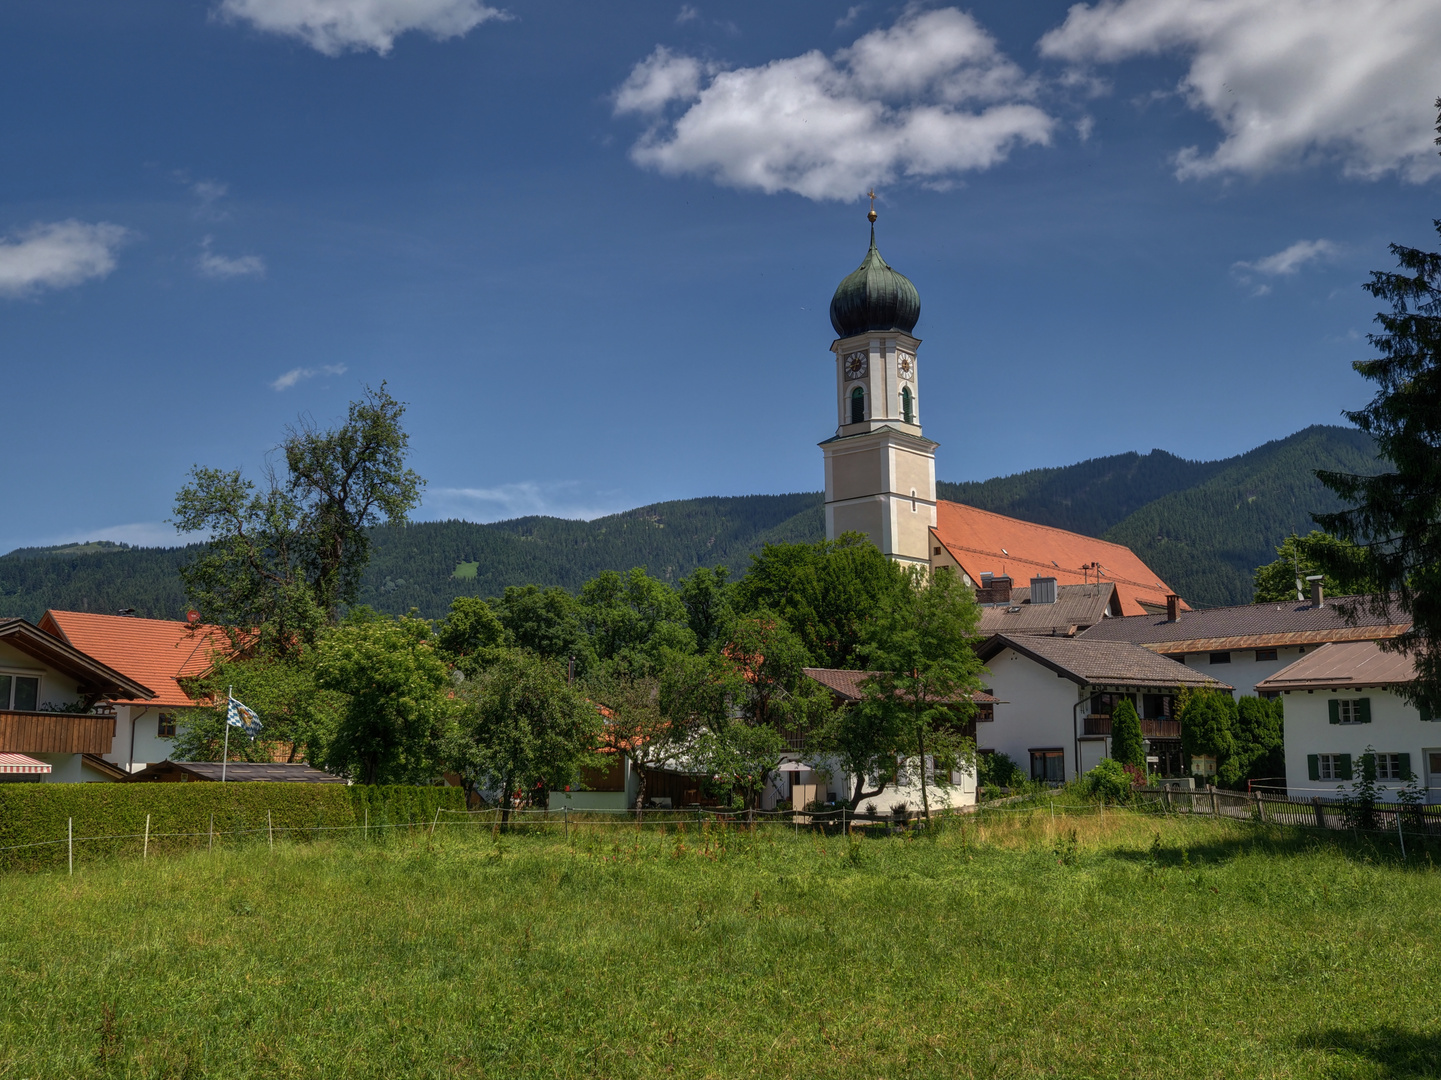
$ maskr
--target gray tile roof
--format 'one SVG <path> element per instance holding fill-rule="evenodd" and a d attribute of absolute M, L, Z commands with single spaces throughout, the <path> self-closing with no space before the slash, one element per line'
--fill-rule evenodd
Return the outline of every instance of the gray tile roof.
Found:
<path fill-rule="evenodd" d="M 1256 684 L 1257 691 L 1281 691 L 1294 689 L 1357 688 L 1368 686 L 1395 686 L 1414 682 L 1416 675 L 1412 656 L 1391 652 L 1383 652 L 1374 641 L 1327 644 Z"/>
<path fill-rule="evenodd" d="M 1170 689 L 1181 687 L 1206 688 L 1232 690 L 1230 686 L 1167 657 L 1128 642 L 1089 641 L 1084 638 L 1053 637 L 1042 635 L 996 635 L 981 646 L 977 655 L 986 663 L 1006 648 L 1012 648 L 1080 685 L 1143 687 Z"/>
<path fill-rule="evenodd" d="M 1114 583 L 1106 582 L 1101 584 L 1077 585 L 1062 585 L 1057 588 L 1057 601 L 1052 604 L 1033 604 L 1030 599 L 1031 587 L 1012 588 L 1010 603 L 982 606 L 979 628 L 982 634 L 1070 634 L 1100 622 L 1112 600 L 1115 589 Z"/>
<path fill-rule="evenodd" d="M 1182 612 L 1178 621 L 1168 622 L 1164 614 L 1131 616 L 1100 621 L 1081 635 L 1088 641 L 1124 641 L 1147 646 L 1156 651 L 1179 652 L 1319 643 L 1330 641 L 1395 637 L 1405 629 L 1409 621 L 1400 611 L 1393 611 L 1389 619 L 1372 614 L 1356 597 L 1328 598 L 1320 609 L 1312 606 L 1309 601 L 1240 605 Z M 1355 607 L 1355 623 L 1348 622 L 1339 605 Z"/>
<path fill-rule="evenodd" d="M 225 781 L 233 782 L 347 783 L 344 778 L 315 769 L 305 764 L 230 762 L 225 767 Z M 132 775 L 131 780 L 152 780 L 169 773 L 182 772 L 197 780 L 221 781 L 222 764 L 218 762 L 185 762 L 167 761 L 154 764 Z"/>

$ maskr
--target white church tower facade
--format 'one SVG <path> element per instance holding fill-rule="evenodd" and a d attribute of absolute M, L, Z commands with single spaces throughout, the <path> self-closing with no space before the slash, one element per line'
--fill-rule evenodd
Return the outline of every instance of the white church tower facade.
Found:
<path fill-rule="evenodd" d="M 886 556 L 908 565 L 931 566 L 930 529 L 936 525 L 935 457 L 936 443 L 924 437 L 921 426 L 918 358 L 921 341 L 912 334 L 921 312 L 915 285 L 884 262 L 875 244 L 875 208 L 871 208 L 871 245 L 860 267 L 841 282 L 830 304 L 830 317 L 837 336 L 831 347 L 836 363 L 837 426 L 835 435 L 821 444 L 825 466 L 825 520 L 828 540 L 847 532 L 863 532 Z"/>

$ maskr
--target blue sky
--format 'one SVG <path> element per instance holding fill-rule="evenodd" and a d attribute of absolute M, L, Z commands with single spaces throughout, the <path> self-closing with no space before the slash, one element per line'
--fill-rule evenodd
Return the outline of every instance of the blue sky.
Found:
<path fill-rule="evenodd" d="M 1352 372 L 1377 305 L 1359 287 L 1395 242 L 1434 247 L 1441 165 L 1430 142 L 1441 78 L 1441 7 L 1432 0 L 1120 0 L 1099 4 L 644 3 L 448 0 L 11 0 L 0 8 L 0 357 L 10 434 L 0 548 L 88 538 L 168 543 L 171 500 L 193 463 L 257 470 L 287 424 L 303 414 L 328 423 L 370 382 L 407 401 L 415 466 L 430 483 L 420 517 L 591 516 L 675 497 L 820 489 L 820 441 L 834 430 L 828 298 L 866 250 L 863 190 L 877 185 L 880 249 L 922 295 L 921 415 L 943 479 L 973 479 L 1152 446 L 1199 459 L 1230 455 L 1363 404 L 1371 390 Z"/>

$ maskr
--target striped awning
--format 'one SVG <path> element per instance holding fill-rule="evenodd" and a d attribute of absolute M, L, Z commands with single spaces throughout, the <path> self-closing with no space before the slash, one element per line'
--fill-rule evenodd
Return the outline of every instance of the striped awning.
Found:
<path fill-rule="evenodd" d="M 52 770 L 52 766 L 48 763 L 17 753 L 0 753 L 0 774 L 49 774 Z"/>

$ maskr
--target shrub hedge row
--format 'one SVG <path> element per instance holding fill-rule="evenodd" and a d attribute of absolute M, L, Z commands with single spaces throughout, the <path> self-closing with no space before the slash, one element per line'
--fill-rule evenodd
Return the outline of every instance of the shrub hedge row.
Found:
<path fill-rule="evenodd" d="M 213 843 L 222 844 L 244 839 L 265 842 L 267 827 L 273 827 L 276 837 L 308 840 L 327 835 L 353 835 L 335 830 L 370 824 L 377 839 L 395 830 L 388 827 L 429 825 L 439 809 L 465 810 L 464 792 L 458 787 L 437 787 L 245 782 L 237 783 L 109 783 L 0 785 L 0 869 L 35 869 L 67 863 L 67 821 L 73 817 L 76 859 L 141 853 L 147 813 L 150 817 L 150 854 L 189 849 Z"/>

